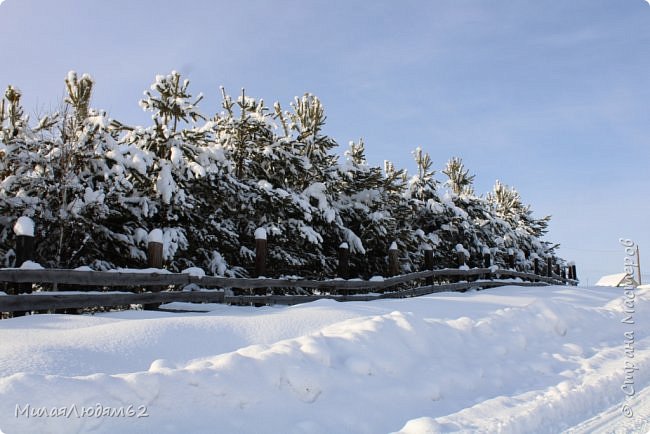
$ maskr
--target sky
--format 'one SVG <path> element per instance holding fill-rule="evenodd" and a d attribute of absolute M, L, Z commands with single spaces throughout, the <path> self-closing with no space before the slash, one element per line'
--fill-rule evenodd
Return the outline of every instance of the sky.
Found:
<path fill-rule="evenodd" d="M 200 108 L 209 115 L 220 111 L 219 85 L 235 96 L 245 87 L 247 95 L 288 106 L 295 96 L 313 92 L 323 101 L 328 121 L 324 131 L 345 148 L 350 140 L 364 138 L 369 162 L 379 166 L 387 159 L 413 172 L 412 150 L 419 146 L 429 153 L 439 171 L 451 156 L 460 156 L 475 176 L 476 193 L 488 193 L 497 179 L 516 188 L 538 216 L 553 215 L 547 239 L 561 244 L 559 255 L 575 262 L 583 284 L 593 284 L 603 274 L 623 272 L 624 249 L 618 238 L 632 238 L 640 247 L 643 282 L 650 283 L 650 8 L 645 0 L 432 0 L 428 1 L 288 0 L 234 2 L 217 0 L 160 1 L 0 0 L 0 88 L 10 84 L 22 89 L 24 108 L 35 116 L 58 108 L 64 95 L 64 78 L 69 70 L 90 74 L 96 82 L 92 106 L 129 125 L 148 125 L 150 120 L 137 103 L 156 75 L 176 70 L 191 80 L 190 91 L 206 94 Z"/>

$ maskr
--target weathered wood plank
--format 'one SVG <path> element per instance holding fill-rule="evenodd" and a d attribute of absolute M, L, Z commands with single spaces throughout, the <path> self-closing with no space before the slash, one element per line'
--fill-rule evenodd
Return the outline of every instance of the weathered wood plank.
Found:
<path fill-rule="evenodd" d="M 84 271 L 53 269 L 32 270 L 24 269 L 0 269 L 0 281 L 5 282 L 26 283 L 24 282 L 85 285 L 93 287 L 132 286 L 186 285 L 192 283 L 205 287 L 225 288 L 234 287 L 245 289 L 262 288 L 294 288 L 298 287 L 327 290 L 338 289 L 373 289 L 382 290 L 399 284 L 430 277 L 456 277 L 460 278 L 483 275 L 496 275 L 558 283 L 572 283 L 577 281 L 569 279 L 564 279 L 559 276 L 549 277 L 509 270 L 497 270 L 493 272 L 487 268 L 476 268 L 468 270 L 451 269 L 431 270 L 425 270 L 388 278 L 380 281 L 346 280 L 341 279 L 320 281 L 310 280 L 297 280 L 263 278 L 259 279 L 207 276 L 199 277 L 186 274 L 170 273 L 147 273 Z"/>
<path fill-rule="evenodd" d="M 181 285 L 191 283 L 191 276 L 187 274 L 169 273 L 145 273 L 94 271 L 81 271 L 61 269 L 42 269 L 38 270 L 20 269 L 0 269 L 0 282 L 24 282 L 70 284 L 96 286 L 143 286 L 166 285 Z"/>
<path fill-rule="evenodd" d="M 224 293 L 220 291 L 193 291 L 189 292 L 180 292 L 134 293 L 112 293 L 70 294 L 40 293 L 17 295 L 0 296 L 0 312 L 6 312 L 89 307 L 105 307 L 134 304 L 181 302 L 204 302 L 223 303 Z"/>

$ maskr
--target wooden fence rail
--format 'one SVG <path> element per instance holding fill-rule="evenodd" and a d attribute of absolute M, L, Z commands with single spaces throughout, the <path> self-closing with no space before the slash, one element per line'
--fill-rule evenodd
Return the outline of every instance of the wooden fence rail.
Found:
<path fill-rule="evenodd" d="M 31 294 L 13 294 L 0 296 L 0 312 L 14 312 L 52 309 L 102 307 L 175 302 L 252 303 L 257 304 L 282 304 L 291 305 L 326 298 L 344 301 L 410 297 L 444 291 L 462 291 L 471 288 L 482 288 L 516 284 L 520 286 L 559 284 L 577 285 L 577 281 L 556 275 L 549 277 L 509 270 L 489 268 L 477 268 L 468 270 L 453 269 L 427 270 L 378 280 L 336 279 L 322 281 L 297 279 L 235 278 L 211 276 L 195 276 L 187 274 L 161 272 L 82 271 L 58 269 L 0 269 L 0 282 L 19 284 L 46 284 L 87 286 L 72 293 L 58 292 L 39 292 Z M 154 287 L 186 286 L 191 284 L 212 289 L 199 291 L 111 292 L 96 292 L 96 288 L 127 287 L 135 288 Z M 265 295 L 259 293 L 274 288 L 309 288 L 322 293 L 309 295 Z M 236 292 L 248 289 L 257 289 L 256 295 L 234 294 L 231 288 L 237 288 Z M 437 278 L 440 282 L 452 279 L 465 282 L 430 284 L 432 278 Z M 503 281 L 509 278 L 517 278 L 527 281 Z M 399 288 L 407 283 L 413 284 L 411 288 Z M 391 292 L 385 291 L 395 287 L 399 287 Z M 365 294 L 354 294 L 358 291 L 365 291 Z"/>

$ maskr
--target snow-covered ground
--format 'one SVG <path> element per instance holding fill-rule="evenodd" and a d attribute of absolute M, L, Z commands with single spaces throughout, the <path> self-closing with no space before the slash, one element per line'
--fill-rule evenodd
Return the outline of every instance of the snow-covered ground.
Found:
<path fill-rule="evenodd" d="M 391 433 L 463 432 L 472 433 L 645 432 L 650 424 L 650 336 L 650 289 L 638 289 L 626 296 L 621 288 L 557 287 L 534 288 L 504 287 L 477 292 L 436 294 L 412 299 L 341 303 L 327 300 L 291 307 L 243 307 L 208 305 L 209 313 L 177 313 L 130 311 L 89 316 L 37 315 L 0 321 L 0 432 L 11 433 Z M 627 379 L 628 386 L 634 386 L 634 395 L 627 397 L 621 387 Z"/>

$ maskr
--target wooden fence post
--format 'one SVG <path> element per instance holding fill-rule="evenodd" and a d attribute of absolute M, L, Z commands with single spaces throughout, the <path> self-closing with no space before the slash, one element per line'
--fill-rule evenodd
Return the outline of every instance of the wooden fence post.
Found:
<path fill-rule="evenodd" d="M 16 237 L 16 252 L 15 264 L 16 268 L 20 268 L 24 262 L 33 260 L 34 236 L 34 223 L 32 219 L 25 216 L 23 216 L 18 218 L 13 228 L 14 233 Z M 32 293 L 32 283 L 19 283 L 14 285 L 11 292 L 14 294 L 27 293 Z M 13 313 L 13 317 L 24 316 L 27 311 L 17 311 Z"/>
<path fill-rule="evenodd" d="M 561 270 L 561 277 L 564 279 L 568 278 L 567 277 L 567 269 L 566 267 L 562 267 Z"/>
<path fill-rule="evenodd" d="M 434 254 L 433 250 L 431 246 L 427 244 L 424 248 L 424 269 L 428 271 L 434 269 Z M 433 275 L 426 278 L 425 282 L 426 286 L 433 285 L 434 281 Z"/>
<path fill-rule="evenodd" d="M 539 257 L 536 256 L 533 261 L 534 265 L 534 274 L 536 275 L 540 275 L 540 270 Z"/>
<path fill-rule="evenodd" d="M 255 241 L 255 250 L 256 254 L 255 259 L 255 264 L 254 277 L 264 277 L 266 274 L 267 250 L 267 233 L 265 229 L 260 227 L 256 229 L 254 233 Z M 266 288 L 254 288 L 254 295 L 266 295 Z M 256 302 L 253 306 L 260 307 L 265 304 Z"/>
<path fill-rule="evenodd" d="M 464 246 L 461 244 L 457 244 L 455 248 L 456 252 L 457 260 L 457 266 L 459 269 L 465 267 L 467 258 L 466 258 Z M 451 280 L 457 282 L 463 279 L 459 276 Z"/>
<path fill-rule="evenodd" d="M 255 269 L 255 277 L 265 276 L 266 272 L 267 244 L 267 234 L 265 228 L 257 228 L 254 233 L 256 246 Z"/>
<path fill-rule="evenodd" d="M 547 267 L 546 271 L 547 277 L 552 277 L 552 257 L 547 257 Z"/>
<path fill-rule="evenodd" d="M 488 268 L 491 267 L 492 263 L 491 258 L 491 254 L 490 249 L 486 246 L 485 245 L 482 249 L 483 264 L 482 264 L 484 268 Z"/>
<path fill-rule="evenodd" d="M 466 265 L 465 249 L 463 245 L 461 244 L 457 244 L 455 248 L 457 256 L 457 265 L 459 268 L 465 265 Z"/>
<path fill-rule="evenodd" d="M 147 264 L 149 268 L 153 268 L 162 269 L 163 265 L 163 232 L 159 229 L 155 229 L 150 232 L 148 237 L 147 252 Z"/>
<path fill-rule="evenodd" d="M 515 261 L 514 250 L 511 248 L 509 248 L 507 252 L 508 258 L 508 265 L 509 269 L 514 270 L 515 270 Z"/>
<path fill-rule="evenodd" d="M 147 255 L 147 264 L 149 268 L 163 269 L 163 233 L 161 229 L 154 229 L 148 234 Z M 143 310 L 156 310 L 160 305 L 160 303 L 147 303 L 149 304 L 143 304 Z M 162 290 L 162 286 L 151 286 L 148 291 L 155 292 L 159 292 Z"/>
<path fill-rule="evenodd" d="M 349 246 L 347 242 L 344 242 L 339 245 L 338 250 L 338 276 L 344 279 L 349 279 Z"/>
<path fill-rule="evenodd" d="M 571 262 L 571 265 L 570 265 L 572 277 L 574 280 L 578 280 L 577 274 L 576 267 L 575 263 Z"/>
<path fill-rule="evenodd" d="M 399 251 L 395 240 L 390 246 L 388 252 L 388 262 L 389 260 L 388 269 L 388 276 L 395 276 L 399 275 L 400 270 L 399 261 Z"/>
<path fill-rule="evenodd" d="M 488 246 L 484 245 L 481 250 L 481 266 L 484 268 L 491 268 L 492 264 L 491 250 Z M 491 271 L 487 273 L 480 276 L 480 278 L 485 279 L 493 279 Z"/>

